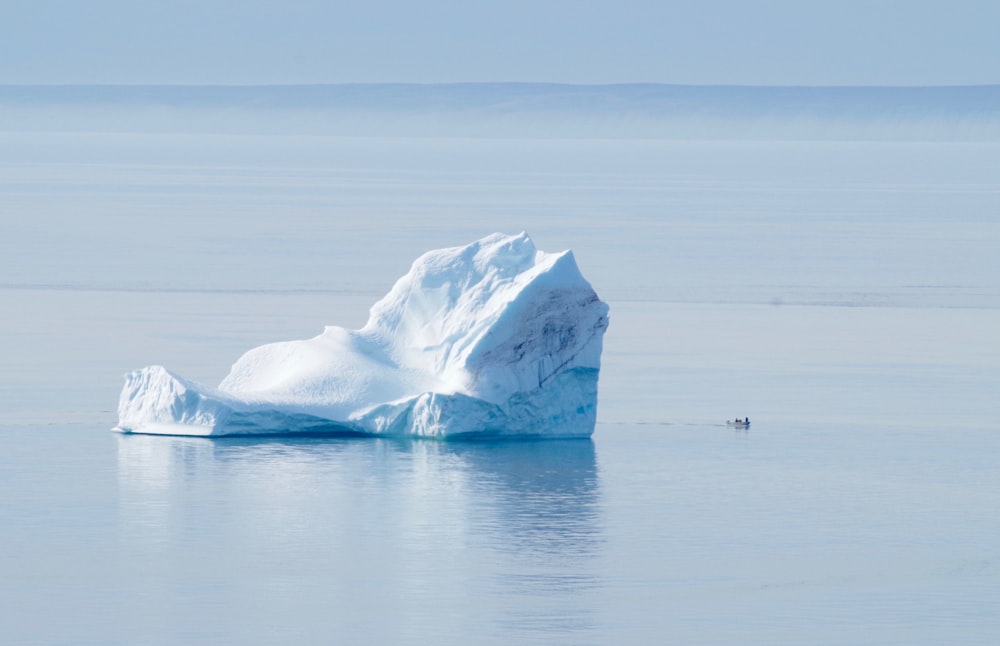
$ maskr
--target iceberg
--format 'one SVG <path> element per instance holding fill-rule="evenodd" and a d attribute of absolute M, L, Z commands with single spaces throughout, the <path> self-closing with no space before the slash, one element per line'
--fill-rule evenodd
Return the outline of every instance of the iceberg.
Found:
<path fill-rule="evenodd" d="M 346 434 L 448 438 L 536 437 L 590 437 L 595 427 L 598 383 L 603 336 L 608 326 L 608 308 L 581 274 L 571 251 L 548 253 L 537 250 L 526 232 L 515 235 L 493 234 L 465 246 L 430 251 L 419 257 L 386 296 L 372 306 L 367 323 L 359 331 L 329 326 L 315 338 L 268 344 L 247 351 L 216 388 L 200 385 L 157 365 L 127 373 L 119 402 L 117 430 L 127 433 L 211 436 L 270 434 Z"/>

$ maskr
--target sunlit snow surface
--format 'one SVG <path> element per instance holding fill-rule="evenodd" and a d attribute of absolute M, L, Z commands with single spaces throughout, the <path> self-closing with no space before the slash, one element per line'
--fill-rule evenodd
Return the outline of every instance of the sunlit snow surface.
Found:
<path fill-rule="evenodd" d="M 314 339 L 261 345 L 243 355 L 217 389 L 199 385 L 155 365 L 128 374 L 120 399 L 118 429 L 127 432 L 176 435 L 234 435 L 292 433 L 347 433 L 444 437 L 505 436 L 590 437 L 596 421 L 597 386 L 603 335 L 608 325 L 607 308 L 581 274 L 570 251 L 551 255 L 537 250 L 527 235 L 494 234 L 468 245 L 429 252 L 420 257 L 384 298 L 372 307 L 368 323 L 360 331 L 331 326 Z"/>

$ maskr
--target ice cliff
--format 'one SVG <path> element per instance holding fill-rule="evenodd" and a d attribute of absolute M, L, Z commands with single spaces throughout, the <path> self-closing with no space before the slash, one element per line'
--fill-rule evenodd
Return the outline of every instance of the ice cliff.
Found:
<path fill-rule="evenodd" d="M 254 434 L 329 433 L 440 437 L 590 437 L 595 425 L 598 377 L 603 335 L 608 325 L 608 309 L 581 274 L 571 251 L 550 254 L 537 250 L 528 235 L 493 234 L 466 246 L 436 250 L 422 255 L 384 298 L 371 307 L 369 321 L 359 331 L 330 326 L 313 339 L 267 344 L 244 353 L 216 389 L 199 385 L 156 365 L 128 373 L 119 403 L 117 429 L 123 432 L 207 436 Z"/>

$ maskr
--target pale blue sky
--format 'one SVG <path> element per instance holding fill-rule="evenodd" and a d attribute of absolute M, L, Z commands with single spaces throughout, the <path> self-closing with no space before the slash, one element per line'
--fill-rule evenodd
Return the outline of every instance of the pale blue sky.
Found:
<path fill-rule="evenodd" d="M 507 0 L 503 2 L 371 0 L 332 1 L 302 0 L 6 0 L 0 4 L 0 83 L 279 83 L 541 81 L 577 83 L 653 82 L 713 84 L 876 85 L 1000 84 L 1000 3 L 993 0 L 846 0 L 823 2 L 784 0 L 624 0 L 587 2 L 567 0 Z"/>

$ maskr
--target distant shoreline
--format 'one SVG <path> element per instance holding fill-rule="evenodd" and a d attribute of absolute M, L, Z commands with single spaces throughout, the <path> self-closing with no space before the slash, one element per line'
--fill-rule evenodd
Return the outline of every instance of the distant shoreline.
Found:
<path fill-rule="evenodd" d="M 921 86 L 753 86 L 640 84 L 584 85 L 535 83 L 373 84 L 313 85 L 0 85 L 0 132 L 43 131 L 303 134 L 361 136 L 487 136 L 723 139 L 1000 140 L 1000 85 Z"/>

